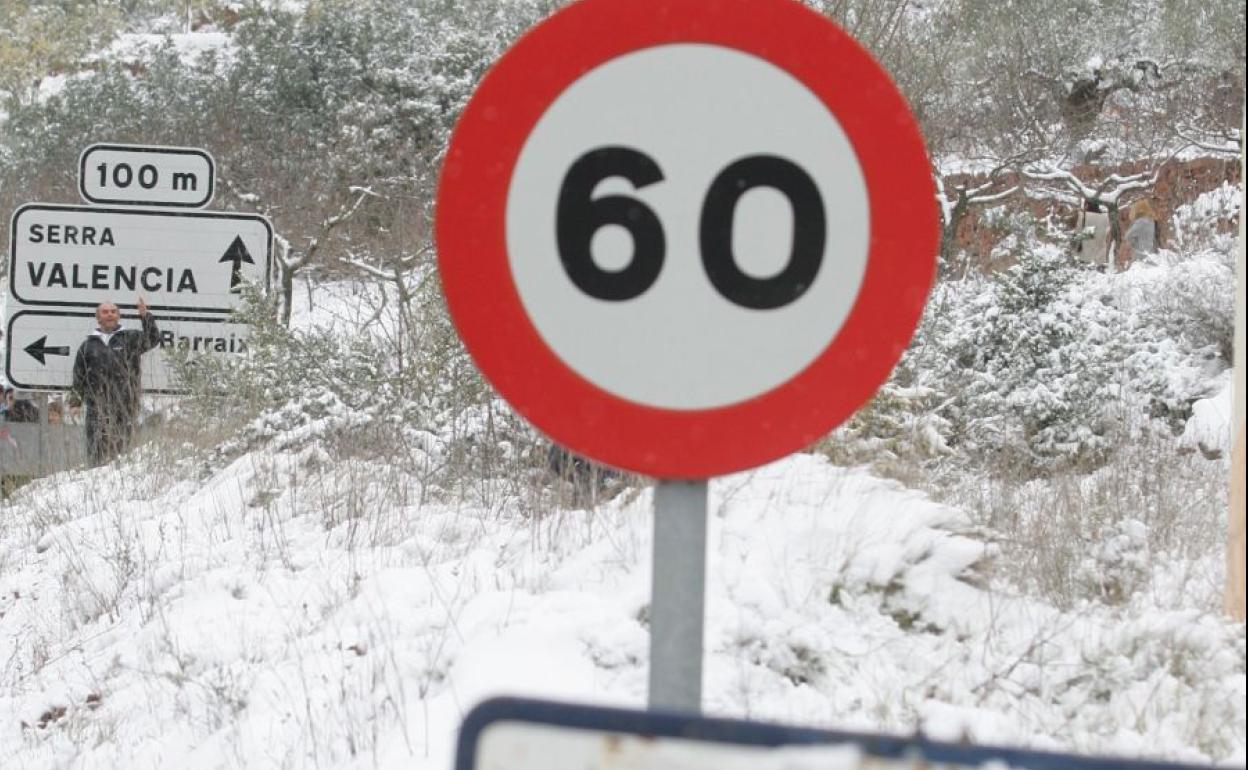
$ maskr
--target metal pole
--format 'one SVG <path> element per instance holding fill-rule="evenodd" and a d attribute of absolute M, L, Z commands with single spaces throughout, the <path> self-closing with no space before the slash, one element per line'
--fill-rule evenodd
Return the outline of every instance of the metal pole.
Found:
<path fill-rule="evenodd" d="M 707 531 L 707 481 L 660 481 L 655 488 L 655 504 L 652 594 L 650 616 L 650 650 L 649 705 L 651 709 L 699 712 L 701 703 Z"/>
<path fill-rule="evenodd" d="M 40 391 L 37 397 L 37 402 L 39 418 L 37 423 L 38 443 L 38 455 L 37 466 L 35 476 L 45 475 L 49 464 L 47 454 L 48 407 L 49 401 L 47 393 Z"/>
<path fill-rule="evenodd" d="M 1245 217 L 1248 210 L 1241 199 L 1239 239 L 1239 251 L 1237 256 L 1236 307 L 1233 356 L 1234 360 L 1233 420 L 1231 426 L 1232 454 L 1228 519 L 1227 578 L 1225 606 L 1229 616 L 1243 622 L 1245 615 L 1245 396 Z M 1245 149 L 1241 146 L 1241 186 L 1245 184 Z M 1245 117 L 1241 112 L 1241 143 Z"/>

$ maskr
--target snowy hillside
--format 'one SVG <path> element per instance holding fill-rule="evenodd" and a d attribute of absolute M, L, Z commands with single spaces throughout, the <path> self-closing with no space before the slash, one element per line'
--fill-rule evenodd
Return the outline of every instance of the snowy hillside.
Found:
<path fill-rule="evenodd" d="M 217 165 L 212 209 L 265 216 L 274 233 L 269 287 L 239 286 L 236 322 L 250 326 L 247 355 L 174 360 L 185 396 L 148 398 L 137 448 L 109 466 L 30 479 L 9 474 L 0 503 L 0 770 L 401 770 L 450 770 L 460 719 L 481 700 L 501 694 L 640 708 L 647 700 L 653 488 L 639 477 L 610 473 L 575 484 L 557 476 L 549 442 L 496 395 L 469 356 L 448 313 L 438 265 L 438 187 L 449 136 L 483 76 L 513 41 L 566 0 L 107 0 L 90 3 L 0 0 L 0 242 L 18 241 L 9 215 L 27 201 L 77 202 L 82 150 L 99 142 L 207 149 Z M 842 25 L 884 66 L 918 117 L 941 205 L 938 277 L 914 338 L 876 397 L 806 452 L 710 483 L 704 713 L 823 728 L 1244 768 L 1248 743 L 1245 624 L 1224 615 L 1235 273 L 1242 192 L 1244 2 L 1112 0 L 1020 4 L 979 0 L 801 2 Z M 676 157 L 729 145 L 729 126 L 767 137 L 808 134 L 781 112 L 753 107 L 691 132 Z M 666 210 L 682 175 L 665 158 L 653 210 L 676 272 L 680 244 L 703 231 Z M 871 192 L 871 239 L 925 229 L 920 208 Z M 1116 261 L 1087 216 L 1105 207 L 1104 236 L 1150 217 L 1156 242 Z M 583 191 L 586 212 L 611 198 L 644 201 L 642 186 L 614 176 Z M 619 355 L 609 334 L 568 323 L 623 370 L 664 373 Z M 623 264 L 640 231 L 616 226 L 604 240 Z M 779 153 L 752 144 L 706 169 Z M 727 207 L 727 263 L 735 261 L 737 196 Z M 711 191 L 704 184 L 676 210 L 706 211 Z M 0 295 L 6 334 L 25 299 Z M 527 120 L 489 108 L 492 124 L 512 130 Z M 817 46 L 791 46 L 823 77 Z M 881 141 L 874 169 L 905 156 Z M 734 338 L 715 327 L 706 335 L 735 355 Z M 576 44 L 594 48 L 613 34 L 606 26 Z M 587 232 L 584 264 L 601 255 Z M 750 80 L 720 84 L 734 99 Z M 844 256 L 831 238 L 826 265 Z"/>
<path fill-rule="evenodd" d="M 422 501 L 419 483 L 373 463 L 332 461 L 315 438 L 316 424 L 287 429 L 272 446 L 211 469 L 191 460 L 170 464 L 141 451 L 124 466 L 47 478 L 26 488 L 8 505 L 0 538 L 0 739 L 9 767 L 333 767 L 448 768 L 458 719 L 480 698 L 505 693 L 641 706 L 645 701 L 650 494 L 627 492 L 595 510 L 530 511 L 500 487 L 479 503 Z M 1085 607 L 1064 613 L 983 583 L 992 550 L 966 533 L 964 516 L 890 482 L 802 455 L 712 484 L 706 709 L 710 713 L 842 728 L 904 732 L 920 728 L 935 736 L 1138 756 L 1244 763 L 1244 628 L 1195 611 Z"/>
<path fill-rule="evenodd" d="M 651 492 L 637 483 L 615 484 L 594 505 L 577 504 L 523 461 L 493 476 L 439 477 L 460 446 L 488 437 L 474 408 L 406 425 L 376 394 L 321 389 L 321 379 L 293 388 L 302 395 L 222 433 L 187 413 L 169 412 L 167 430 L 116 466 L 37 479 L 0 505 L 0 756 L 7 767 L 449 768 L 458 721 L 481 698 L 509 694 L 641 707 L 646 700 Z M 1087 476 L 1039 477 L 1005 486 L 961 471 L 945 505 L 899 483 L 807 454 L 711 483 L 705 712 L 848 730 L 927 733 L 936 738 L 1242 766 L 1245 761 L 1245 631 L 1220 615 L 1225 462 L 1182 447 L 1203 443 L 1220 449 L 1226 376 L 1195 328 L 1164 336 L 1150 318 L 1224 283 L 1220 250 L 1183 257 L 1168 252 L 1118 275 L 1081 274 L 1037 314 L 1074 320 L 1089 333 L 1072 338 L 1079 361 L 1104 355 L 1101 342 L 1132 328 L 1126 372 L 1152 372 L 1145 384 L 1177 402 L 1197 396 L 1185 435 L 1146 439 Z M 376 295 L 348 282 L 299 288 L 294 324 L 316 336 L 394 336 Z M 940 448 L 935 461 L 961 467 L 946 443 L 954 424 L 926 406 L 888 442 L 862 439 L 874 457 L 903 453 L 907 441 Z M 963 303 L 915 349 L 923 361 L 971 327 L 988 293 Z M 929 362 L 930 379 L 900 400 L 911 409 L 948 384 Z M 970 403 L 975 420 L 992 418 L 982 397 Z M 949 287 L 950 296 L 986 288 L 965 281 Z M 378 435 L 397 436 L 402 443 L 375 446 Z M 1127 405 L 1142 388 L 1119 390 Z"/>

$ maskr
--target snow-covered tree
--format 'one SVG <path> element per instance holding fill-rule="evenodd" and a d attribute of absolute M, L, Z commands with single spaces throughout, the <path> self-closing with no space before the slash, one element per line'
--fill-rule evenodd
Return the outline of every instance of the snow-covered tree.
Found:
<path fill-rule="evenodd" d="M 438 167 L 448 134 L 481 74 L 506 44 L 548 9 L 548 3 L 495 0 L 464 5 L 437 0 L 316 0 L 301 6 L 257 2 L 243 6 L 228 47 L 189 57 L 169 40 L 142 53 L 142 63 L 103 56 L 91 74 L 69 80 L 60 92 L 10 111 L 0 154 L 10 184 L 0 192 L 0 205 L 9 208 L 25 199 L 61 199 L 75 191 L 76 157 L 83 147 L 101 140 L 207 147 L 215 154 L 220 182 L 217 206 L 264 212 L 277 229 L 277 286 L 288 301 L 296 273 L 313 268 L 332 269 L 346 253 L 399 251 L 429 254 L 431 208 Z"/>
<path fill-rule="evenodd" d="M 951 96 L 946 119 L 962 126 L 976 125 L 980 128 L 954 137 L 963 153 L 986 152 L 1000 159 L 1035 152 L 1041 156 L 1068 155 L 1089 151 L 1124 156 L 1119 150 L 1145 146 L 1152 154 L 1173 143 L 1176 108 L 1186 103 L 1186 112 L 1207 128 L 1236 126 L 1244 98 L 1243 4 L 1225 0 L 1199 3 L 1177 0 L 953 0 L 943 16 L 949 44 L 957 52 L 949 79 Z"/>

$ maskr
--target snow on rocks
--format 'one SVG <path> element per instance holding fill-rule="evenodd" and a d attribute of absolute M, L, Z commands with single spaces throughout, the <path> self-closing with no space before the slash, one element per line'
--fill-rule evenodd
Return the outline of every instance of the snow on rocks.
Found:
<path fill-rule="evenodd" d="M 1229 368 L 1220 379 L 1220 383 L 1216 395 L 1196 401 L 1192 408 L 1192 417 L 1188 420 L 1181 438 L 1182 445 L 1198 449 L 1207 457 L 1229 456 L 1231 447 L 1234 410 L 1233 397 L 1234 383 Z"/>

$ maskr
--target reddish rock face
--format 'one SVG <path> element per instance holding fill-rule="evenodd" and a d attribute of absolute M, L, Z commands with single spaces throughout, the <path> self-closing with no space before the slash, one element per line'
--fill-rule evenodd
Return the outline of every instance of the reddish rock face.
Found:
<path fill-rule="evenodd" d="M 1131 222 L 1127 208 L 1136 200 L 1147 199 L 1156 215 L 1158 248 L 1169 247 L 1170 222 L 1178 207 L 1194 202 L 1201 194 L 1221 187 L 1225 183 L 1238 184 L 1240 180 L 1240 160 L 1207 157 L 1184 161 L 1172 161 L 1163 168 L 1154 189 L 1126 195 L 1119 208 L 1119 226 L 1124 233 Z M 1008 233 L 1002 228 L 996 227 L 984 218 L 986 208 L 974 207 L 969 210 L 955 233 L 956 248 L 969 254 L 969 263 L 989 272 L 1009 265 L 1010 261 L 992 260 L 989 255 Z M 1027 212 L 1039 223 L 1049 217 L 1055 225 L 1067 227 L 1073 235 L 1079 212 L 1075 206 L 1054 200 L 1039 199 L 1018 195 L 1002 204 L 1008 213 Z M 1125 176 L 1147 170 L 1148 163 L 1141 161 L 1113 167 L 1082 166 L 1072 169 L 1077 177 L 1089 180 L 1115 173 Z M 954 175 L 946 179 L 946 187 L 951 189 L 962 184 L 978 184 L 987 181 L 986 175 Z M 1236 222 L 1227 220 L 1218 223 L 1219 232 L 1235 232 Z M 1129 255 L 1119 254 L 1118 267 L 1125 267 L 1130 261 Z M 1013 183 L 1013 175 L 1002 180 L 1001 188 Z"/>

